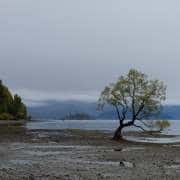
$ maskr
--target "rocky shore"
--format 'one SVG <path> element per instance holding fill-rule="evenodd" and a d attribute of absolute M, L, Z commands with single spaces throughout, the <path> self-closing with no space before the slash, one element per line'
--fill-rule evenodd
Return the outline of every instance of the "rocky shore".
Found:
<path fill-rule="evenodd" d="M 67 130 L 28 130 L 22 127 L 16 126 L 11 126 L 5 127 L 1 126 L 0 131 L 0 179 L 5 180 L 76 180 L 154 180 L 170 180 L 179 179 L 180 175 L 180 144 L 161 144 L 135 143 L 126 141 L 122 142 L 115 142 L 111 140 L 112 133 L 97 131 Z"/>

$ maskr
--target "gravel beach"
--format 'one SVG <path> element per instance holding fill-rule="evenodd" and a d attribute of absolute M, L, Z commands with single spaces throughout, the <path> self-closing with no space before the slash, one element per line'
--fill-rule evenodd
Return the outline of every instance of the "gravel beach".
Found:
<path fill-rule="evenodd" d="M 135 143 L 126 141 L 120 142 L 115 142 L 111 140 L 112 134 L 107 132 L 99 131 L 67 130 L 28 130 L 22 127 L 16 126 L 17 127 L 11 126 L 5 127 L 1 126 L 0 135 L 0 179 L 5 180 L 52 180 L 56 179 L 61 180 L 128 180 L 167 180 L 179 179 L 180 175 L 180 144 L 165 144 Z"/>

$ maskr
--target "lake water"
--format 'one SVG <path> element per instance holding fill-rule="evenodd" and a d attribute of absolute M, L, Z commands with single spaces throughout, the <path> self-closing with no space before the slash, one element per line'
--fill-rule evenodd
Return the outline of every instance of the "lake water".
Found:
<path fill-rule="evenodd" d="M 108 130 L 112 131 L 115 130 L 118 125 L 118 121 L 114 120 L 43 120 L 39 121 L 28 122 L 27 127 L 29 129 L 46 129 L 50 130 L 67 129 L 76 129 L 93 130 L 103 130 L 107 131 Z"/>
<path fill-rule="evenodd" d="M 110 131 L 114 131 L 117 127 L 118 125 L 118 121 L 116 120 L 39 120 L 36 121 L 32 121 L 27 123 L 26 127 L 29 129 L 39 129 L 50 130 L 69 129 L 73 129 L 92 130 L 97 130 Z M 147 138 L 141 137 L 125 137 L 128 139 L 133 141 L 144 142 L 163 143 L 175 143 L 180 142 L 180 120 L 170 120 L 171 126 L 164 131 L 163 134 L 171 135 L 175 135 L 175 137 L 161 138 L 157 138 L 145 137 Z M 128 128 L 127 131 L 130 130 L 132 130 L 132 128 Z"/>
<path fill-rule="evenodd" d="M 113 131 L 117 128 L 118 124 L 118 121 L 116 120 L 39 120 L 35 121 L 32 121 L 28 123 L 27 124 L 27 128 L 30 129 L 45 129 L 49 130 L 68 129 L 76 129 L 93 130 L 100 130 L 109 131 Z M 163 132 L 164 134 L 173 135 L 180 135 L 180 120 L 171 120 L 170 122 L 171 124 L 172 125 Z M 127 130 L 129 130 L 128 128 Z"/>

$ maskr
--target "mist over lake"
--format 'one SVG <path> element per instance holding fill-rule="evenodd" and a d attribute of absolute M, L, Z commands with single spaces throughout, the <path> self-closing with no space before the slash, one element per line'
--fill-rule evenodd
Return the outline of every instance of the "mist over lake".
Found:
<path fill-rule="evenodd" d="M 115 113 L 113 108 L 109 106 L 106 106 L 104 110 L 102 111 L 99 110 L 97 101 L 89 101 L 91 102 L 73 100 L 69 100 L 67 101 L 41 101 L 37 102 L 40 104 L 35 104 L 32 106 L 28 106 L 28 110 L 31 115 L 33 119 L 61 119 L 67 115 L 69 113 L 85 113 L 89 115 L 95 119 L 117 119 L 117 115 Z M 180 119 L 180 106 L 176 105 L 165 105 L 163 111 L 157 116 L 159 117 L 150 117 L 153 119 L 161 119 L 176 120 Z"/>

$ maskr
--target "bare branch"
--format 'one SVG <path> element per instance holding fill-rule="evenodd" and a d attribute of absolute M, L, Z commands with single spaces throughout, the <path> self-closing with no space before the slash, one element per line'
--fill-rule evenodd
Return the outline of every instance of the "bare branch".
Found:
<path fill-rule="evenodd" d="M 121 120 L 122 119 L 117 105 L 114 105 L 115 108 L 119 119 L 120 122 Z"/>
<path fill-rule="evenodd" d="M 148 131 L 146 130 L 142 127 L 135 124 L 132 125 L 134 126 L 141 129 L 142 130 L 146 132 Z"/>
<path fill-rule="evenodd" d="M 135 119 L 140 122 L 145 126 L 148 128 L 151 128 L 151 125 L 149 125 L 142 120 L 138 119 Z"/>
<path fill-rule="evenodd" d="M 127 107 L 123 109 L 122 113 L 123 119 L 126 119 L 126 115 L 128 111 L 128 107 Z"/>
<path fill-rule="evenodd" d="M 133 88 L 132 101 L 132 115 L 133 119 L 134 119 L 136 115 L 135 110 L 135 91 L 136 87 L 134 79 L 133 82 Z"/>
<path fill-rule="evenodd" d="M 127 108 L 123 108 L 121 112 L 122 114 L 121 116 L 119 109 L 117 105 L 115 105 L 115 108 L 119 119 L 120 125 L 123 125 L 123 121 L 126 119 L 127 110 L 128 112 Z"/>
<path fill-rule="evenodd" d="M 145 105 L 143 104 L 142 103 L 134 117 L 134 119 L 136 119 L 141 111 L 143 110 Z"/>

